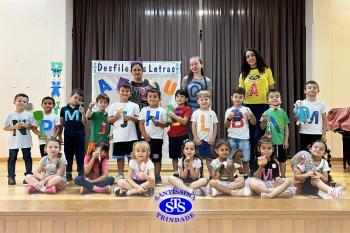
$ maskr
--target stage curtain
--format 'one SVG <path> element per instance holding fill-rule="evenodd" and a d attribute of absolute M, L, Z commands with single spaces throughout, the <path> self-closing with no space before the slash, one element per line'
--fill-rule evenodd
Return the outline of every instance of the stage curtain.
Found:
<path fill-rule="evenodd" d="M 140 58 L 143 60 L 156 61 L 166 60 L 173 61 L 182 61 L 182 77 L 188 73 L 189 61 L 190 56 L 199 55 L 199 33 L 198 16 L 199 4 L 198 0 L 109 0 L 74 0 L 73 9 L 73 48 L 72 87 L 79 87 L 84 89 L 86 102 L 91 101 L 91 60 L 134 60 Z"/>
<path fill-rule="evenodd" d="M 214 102 L 213 107 L 219 116 L 220 136 L 226 135 L 223 125 L 225 109 L 232 105 L 230 98 L 232 88 L 237 87 L 241 66 L 241 54 L 244 49 L 250 47 L 257 48 L 261 53 L 267 65 L 271 67 L 276 83 L 275 87 L 281 91 L 283 102 L 282 106 L 291 120 L 290 129 L 290 137 L 291 153 L 295 153 L 297 142 L 297 130 L 293 118 L 293 103 L 298 99 L 303 99 L 303 85 L 305 78 L 305 0 L 203 0 L 203 13 L 202 17 L 203 27 L 203 56 L 205 67 L 205 74 L 213 79 L 213 94 Z"/>

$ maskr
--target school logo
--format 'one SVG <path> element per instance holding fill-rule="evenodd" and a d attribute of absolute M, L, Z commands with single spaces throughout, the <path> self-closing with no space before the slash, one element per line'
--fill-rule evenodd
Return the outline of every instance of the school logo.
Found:
<path fill-rule="evenodd" d="M 159 210 L 156 214 L 156 217 L 162 221 L 178 223 L 179 222 L 185 222 L 191 220 L 195 216 L 193 212 L 191 212 L 193 205 L 194 200 L 195 202 L 195 196 L 192 194 L 182 190 L 175 189 L 171 190 L 161 191 L 159 194 L 155 196 L 155 200 L 158 204 Z"/>

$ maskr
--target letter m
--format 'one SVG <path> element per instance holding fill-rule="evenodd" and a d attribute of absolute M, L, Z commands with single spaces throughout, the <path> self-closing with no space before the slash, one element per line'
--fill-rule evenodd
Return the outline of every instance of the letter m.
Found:
<path fill-rule="evenodd" d="M 71 114 L 68 110 L 66 111 L 65 112 L 65 121 L 72 121 L 76 120 L 74 121 L 79 121 L 79 112 L 80 111 L 76 110 Z"/>

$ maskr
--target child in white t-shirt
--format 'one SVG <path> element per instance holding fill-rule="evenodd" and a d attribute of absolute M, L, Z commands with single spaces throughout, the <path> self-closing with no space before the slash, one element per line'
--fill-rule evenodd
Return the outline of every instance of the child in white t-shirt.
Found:
<path fill-rule="evenodd" d="M 326 138 L 327 118 L 326 116 L 327 112 L 327 108 L 324 102 L 317 100 L 316 97 L 319 92 L 319 84 L 315 81 L 311 80 L 311 81 L 306 82 L 304 92 L 306 95 L 306 99 L 302 101 L 303 106 L 307 107 L 309 109 L 310 117 L 310 122 L 300 125 L 300 130 L 299 130 L 301 146 L 301 150 L 306 150 L 311 143 L 316 140 L 321 140 L 326 143 Z"/>
<path fill-rule="evenodd" d="M 160 174 L 161 170 L 162 150 L 163 142 L 164 128 L 168 126 L 166 110 L 159 106 L 161 98 L 161 92 L 157 89 L 151 89 L 147 91 L 147 102 L 149 106 L 142 108 L 139 118 L 139 126 L 141 133 L 142 137 L 145 141 L 149 143 L 151 150 L 151 159 L 155 166 L 155 180 L 157 185 L 161 185 L 162 181 Z"/>
<path fill-rule="evenodd" d="M 210 109 L 211 101 L 211 94 L 207 91 L 201 91 L 197 93 L 197 100 L 200 108 L 195 111 L 194 112 L 191 118 L 192 126 L 192 131 L 195 143 L 198 145 L 198 150 L 200 158 L 206 159 L 206 164 L 209 174 L 211 170 L 210 165 L 211 161 L 215 157 L 212 151 L 211 147 L 215 142 L 216 137 L 217 133 L 217 129 L 218 119 L 216 113 Z"/>
<path fill-rule="evenodd" d="M 146 196 L 153 196 L 154 192 L 155 182 L 154 165 L 150 159 L 150 147 L 148 143 L 144 141 L 134 142 L 132 153 L 132 159 L 129 164 L 129 169 L 128 174 L 126 179 L 120 179 L 117 183 L 118 187 L 114 190 L 114 194 L 121 197 L 139 194 L 142 194 Z"/>
<path fill-rule="evenodd" d="M 46 144 L 46 140 L 50 138 L 56 138 L 59 136 L 60 126 L 60 120 L 59 116 L 55 115 L 52 111 L 55 105 L 55 101 L 52 97 L 48 96 L 47 96 L 42 99 L 42 103 L 41 105 L 44 111 L 44 118 L 41 122 L 41 125 L 39 125 L 39 122 L 35 120 L 33 125 L 32 130 L 39 138 L 39 146 L 41 157 L 43 157 L 47 154 L 44 149 Z M 37 127 L 40 127 L 43 135 L 41 135 L 39 129 L 38 131 Z"/>
<path fill-rule="evenodd" d="M 243 172 L 246 178 L 249 173 L 250 149 L 250 141 L 249 124 L 256 125 L 256 119 L 254 115 L 248 107 L 242 106 L 245 98 L 245 92 L 244 88 L 239 87 L 233 90 L 233 93 L 231 97 L 233 103 L 232 107 L 226 110 L 225 117 L 224 125 L 227 129 L 228 135 L 228 140 L 231 146 L 231 150 L 230 159 L 232 156 L 238 149 L 242 150 L 243 156 Z"/>
<path fill-rule="evenodd" d="M 33 123 L 33 118 L 29 113 L 24 110 L 30 98 L 25 94 L 21 93 L 16 95 L 13 102 L 16 106 L 15 111 L 10 112 L 7 116 L 4 125 L 4 131 L 10 131 L 9 138 L 9 147 L 8 170 L 8 185 L 16 185 L 15 175 L 16 177 L 15 170 L 16 162 L 19 149 L 22 149 L 23 158 L 25 162 L 25 171 L 24 175 L 32 174 L 32 160 L 31 155 L 32 139 L 30 131 L 32 127 Z M 22 182 L 25 183 L 25 181 Z"/>
<path fill-rule="evenodd" d="M 133 144 L 138 140 L 136 126 L 138 122 L 138 117 L 140 112 L 138 104 L 129 101 L 131 94 L 131 86 L 126 83 L 119 86 L 119 101 L 112 104 L 109 110 L 108 115 L 108 122 L 113 124 L 112 134 L 113 150 L 113 155 L 112 157 L 117 159 L 118 169 L 119 176 L 118 174 L 117 180 L 123 178 L 124 168 L 124 158 L 127 157 L 130 159 Z"/>

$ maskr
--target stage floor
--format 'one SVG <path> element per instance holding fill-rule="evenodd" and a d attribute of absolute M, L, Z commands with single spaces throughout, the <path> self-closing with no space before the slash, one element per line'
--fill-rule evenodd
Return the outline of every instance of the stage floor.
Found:
<path fill-rule="evenodd" d="M 350 196 L 348 192 L 343 200 L 323 200 L 302 196 L 298 196 L 291 199 L 279 199 L 267 200 L 256 197 L 242 198 L 234 198 L 221 196 L 213 198 L 209 196 L 203 197 L 197 197 L 193 204 L 194 218 L 186 223 L 168 223 L 157 219 L 156 214 L 159 210 L 157 202 L 152 198 L 135 196 L 131 197 L 117 197 L 113 195 L 91 193 L 83 195 L 79 194 L 79 188 L 71 182 L 63 192 L 55 195 L 39 194 L 28 195 L 25 191 L 25 186 L 21 184 L 23 177 L 23 162 L 19 161 L 17 167 L 17 186 L 7 186 L 6 169 L 5 162 L 1 162 L 0 193 L 0 232 L 97 232 L 190 232 L 211 232 L 309 232 L 323 232 L 327 233 L 334 232 L 350 232 Z M 349 188 L 350 182 L 350 170 L 343 170 L 341 161 L 335 161 L 332 167 L 332 175 L 337 184 L 343 183 Z M 171 174 L 169 165 L 164 166 L 163 181 Z M 156 187 L 156 193 L 171 188 L 165 181 L 162 187 Z M 115 168 L 112 164 L 110 175 L 116 175 Z M 291 177 L 291 171 L 289 167 L 287 176 Z M 35 161 L 33 167 L 39 162 Z M 286 223 L 289 228 L 284 228 Z"/>

